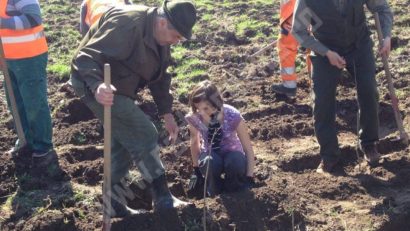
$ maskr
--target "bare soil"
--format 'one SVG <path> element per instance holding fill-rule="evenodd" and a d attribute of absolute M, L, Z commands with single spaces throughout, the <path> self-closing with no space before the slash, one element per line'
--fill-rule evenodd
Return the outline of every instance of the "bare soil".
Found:
<path fill-rule="evenodd" d="M 383 156 L 382 163 L 374 168 L 362 164 L 355 151 L 357 141 L 356 126 L 357 105 L 353 78 L 346 73 L 339 81 L 337 111 L 337 125 L 343 160 L 332 176 L 325 176 L 314 172 L 320 161 L 318 144 L 314 136 L 310 79 L 305 69 L 300 69 L 297 98 L 292 100 L 276 96 L 270 89 L 271 84 L 280 82 L 277 63 L 271 63 L 270 57 L 250 63 L 246 61 L 248 56 L 270 41 L 253 41 L 226 30 L 221 26 L 218 30 L 207 33 L 198 33 L 196 40 L 189 43 L 193 47 L 198 47 L 201 57 L 208 66 L 208 78 L 218 83 L 227 103 L 238 108 L 247 122 L 257 158 L 255 175 L 256 185 L 252 190 L 222 195 L 204 200 L 187 197 L 186 190 L 191 170 L 189 146 L 189 136 L 186 125 L 182 119 L 178 119 L 181 128 L 178 144 L 174 145 L 164 145 L 165 134 L 158 119 L 154 105 L 145 92 L 141 92 L 140 107 L 151 116 L 161 132 L 161 157 L 166 167 L 168 181 L 171 191 L 180 198 L 191 202 L 195 205 L 165 214 L 153 214 L 149 193 L 134 188 L 137 198 L 130 202 L 131 207 L 148 209 L 149 213 L 122 219 L 113 219 L 112 230 L 203 230 L 204 202 L 207 207 L 207 230 L 370 230 L 387 231 L 410 230 L 410 149 L 399 142 L 396 138 L 398 134 L 388 94 L 380 60 L 378 60 L 378 81 L 381 94 L 379 115 L 381 124 L 379 149 Z M 103 129 L 101 124 L 81 101 L 74 95 L 73 90 L 51 74 L 49 80 L 49 100 L 53 113 L 54 141 L 61 169 L 68 175 L 62 179 L 39 178 L 31 176 L 32 162 L 27 156 L 14 157 L 5 153 L 13 144 L 16 138 L 11 117 L 6 108 L 5 100 L 0 100 L 0 143 L 0 230 L 93 230 L 102 228 L 101 191 L 103 172 Z M 410 128 L 409 72 L 400 72 L 399 67 L 408 66 L 409 52 L 391 55 L 392 67 L 396 89 L 408 95 L 401 97 L 400 105 L 406 129 Z M 409 41 L 408 22 L 400 22 L 396 26 L 393 50 L 404 47 L 408 50 Z M 276 20 L 272 19 L 272 12 L 279 10 L 275 7 L 258 9 L 257 19 L 272 21 L 272 27 L 263 32 L 268 36 L 276 33 Z M 174 105 L 174 114 L 179 118 L 189 111 L 185 97 L 176 98 Z M 408 13 L 402 10 L 408 0 L 393 1 L 393 8 L 399 17 Z M 249 10 L 248 4 L 237 4 L 229 12 L 239 12 Z M 217 8 L 215 14 L 222 14 L 227 9 Z M 199 8 L 199 15 L 205 14 L 206 9 Z M 5 209 L 10 202 L 12 210 Z M 50 46 L 56 45 L 51 41 Z"/>

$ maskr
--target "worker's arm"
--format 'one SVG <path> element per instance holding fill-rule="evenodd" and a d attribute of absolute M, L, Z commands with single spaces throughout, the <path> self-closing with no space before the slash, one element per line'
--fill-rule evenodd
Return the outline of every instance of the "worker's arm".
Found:
<path fill-rule="evenodd" d="M 86 22 L 87 8 L 87 6 L 86 1 L 83 1 L 83 2 L 80 9 L 80 32 L 82 35 L 83 36 L 87 33 L 90 27 L 89 26 Z"/>
<path fill-rule="evenodd" d="M 377 12 L 379 14 L 381 26 L 384 38 L 389 37 L 391 37 L 391 33 L 393 24 L 393 14 L 386 0 L 367 0 L 366 4 L 369 10 L 373 13 Z"/>
<path fill-rule="evenodd" d="M 366 4 L 369 10 L 374 13 L 377 12 L 379 15 L 382 32 L 384 40 L 383 43 L 380 48 L 379 53 L 384 55 L 389 56 L 389 55 L 391 48 L 391 34 L 393 23 L 393 14 L 386 0 L 367 0 Z"/>
<path fill-rule="evenodd" d="M 8 13 L 10 17 L 6 18 L 0 17 L 0 28 L 5 29 L 20 30 L 33 28 L 42 24 L 41 14 L 40 7 L 38 1 L 34 0 L 24 0 L 26 1 L 21 1 L 17 4 L 14 5 L 17 11 L 9 11 Z M 8 1 L 11 2 L 15 1 Z"/>
<path fill-rule="evenodd" d="M 105 15 L 107 18 L 102 21 L 99 28 L 95 28 L 96 30 L 91 38 L 85 44 L 81 44 L 80 48 L 74 58 L 73 57 L 72 68 L 78 77 L 84 81 L 89 89 L 94 93 L 97 88 L 103 81 L 103 68 L 105 63 L 108 63 L 112 60 L 126 60 L 130 55 L 133 50 L 134 42 L 138 39 L 142 39 L 142 35 L 138 34 L 138 30 L 133 29 L 133 24 L 129 18 L 113 11 Z"/>
<path fill-rule="evenodd" d="M 293 24 L 291 32 L 300 44 L 301 46 L 309 49 L 323 56 L 325 56 L 329 49 L 319 41 L 317 40 L 310 34 L 308 29 L 311 24 L 312 16 L 313 12 L 307 9 L 306 2 L 305 0 L 296 0 L 295 7 L 293 15 Z"/>
<path fill-rule="evenodd" d="M 158 110 L 158 114 L 161 116 L 165 114 L 172 113 L 172 109 L 173 97 L 170 91 L 171 83 L 171 75 L 167 73 L 165 73 L 161 76 L 159 80 L 149 84 L 148 87 L 150 90 L 152 96 L 157 106 Z"/>

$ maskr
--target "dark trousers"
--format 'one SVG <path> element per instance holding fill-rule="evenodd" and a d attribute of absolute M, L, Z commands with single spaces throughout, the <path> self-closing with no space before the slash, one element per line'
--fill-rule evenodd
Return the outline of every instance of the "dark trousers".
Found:
<path fill-rule="evenodd" d="M 199 166 L 203 175 L 205 176 L 207 168 L 207 164 L 209 161 L 208 179 L 207 183 L 208 193 L 212 196 L 220 193 L 223 191 L 230 192 L 237 191 L 244 188 L 247 166 L 247 162 L 245 154 L 241 152 L 235 151 L 233 152 L 220 153 L 212 152 L 209 156 L 204 153 L 200 155 Z M 226 174 L 223 180 L 221 176 L 224 172 Z"/>
<path fill-rule="evenodd" d="M 336 88 L 342 71 L 335 66 L 331 65 L 327 57 L 318 55 L 313 55 L 311 59 L 313 67 L 312 72 L 314 99 L 314 110 L 313 108 L 315 133 L 320 146 L 320 153 L 323 160 L 335 158 L 340 154 L 338 143 L 335 118 L 336 108 Z M 358 114 L 358 134 L 361 145 L 372 145 L 378 141 L 379 120 L 378 115 L 378 102 L 379 98 L 375 76 L 375 61 L 372 49 L 373 43 L 369 38 L 360 48 L 345 56 L 348 72 L 355 78 L 357 91 L 357 100 L 359 109 Z"/>
<path fill-rule="evenodd" d="M 52 139 L 52 125 L 49 107 L 47 97 L 47 76 L 46 69 L 48 58 L 48 53 L 29 58 L 13 60 L 7 60 L 8 69 L 12 86 L 16 101 L 18 112 L 20 117 L 21 123 L 28 147 L 34 151 L 39 153 L 46 152 L 53 148 Z M 7 102 L 10 109 L 10 102 L 7 96 Z M 15 146 L 19 147 L 19 141 L 17 141 Z M 8 97 L 8 89 L 6 89 L 7 95 Z"/>
<path fill-rule="evenodd" d="M 111 115 L 112 125 L 111 130 L 112 134 L 111 163 L 112 184 L 118 183 L 126 175 L 133 162 L 134 162 L 140 171 L 142 176 L 146 181 L 150 182 L 155 179 L 164 174 L 165 170 L 159 156 L 158 138 L 158 134 L 154 125 L 140 108 L 134 102 L 131 98 L 120 95 L 114 95 L 114 103 L 111 108 L 112 116 Z M 73 87 L 76 93 L 102 123 L 104 119 L 104 107 L 96 101 L 93 95 L 85 86 L 83 82 L 72 78 Z"/>

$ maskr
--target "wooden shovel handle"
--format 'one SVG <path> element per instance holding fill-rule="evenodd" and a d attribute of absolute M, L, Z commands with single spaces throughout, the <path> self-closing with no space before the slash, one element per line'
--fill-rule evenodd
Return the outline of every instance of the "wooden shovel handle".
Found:
<path fill-rule="evenodd" d="M 104 106 L 104 173 L 103 196 L 103 231 L 109 231 L 111 227 L 110 219 L 111 203 L 111 193 L 112 195 L 111 188 L 111 106 Z M 104 81 L 105 85 L 109 88 L 111 84 L 111 73 L 110 64 L 104 64 Z"/>
<path fill-rule="evenodd" d="M 395 91 L 389 66 L 388 61 L 388 57 L 384 54 L 382 54 L 382 60 L 387 79 L 388 87 L 389 92 L 393 109 L 396 123 L 400 133 L 400 137 L 402 141 L 405 145 L 409 145 L 409 139 L 408 135 L 405 131 L 398 104 L 398 99 L 395 93 Z M 378 37 L 379 43 L 379 47 L 382 47 L 383 43 L 383 36 L 381 28 L 379 16 L 377 12 L 374 14 Z"/>

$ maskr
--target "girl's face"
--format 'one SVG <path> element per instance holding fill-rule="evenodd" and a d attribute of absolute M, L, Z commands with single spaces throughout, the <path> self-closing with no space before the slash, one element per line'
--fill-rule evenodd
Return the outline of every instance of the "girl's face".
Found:
<path fill-rule="evenodd" d="M 213 113 L 217 111 L 217 109 L 210 104 L 207 100 L 205 100 L 198 103 L 194 104 L 198 111 L 198 112 L 201 116 L 210 117 Z"/>

